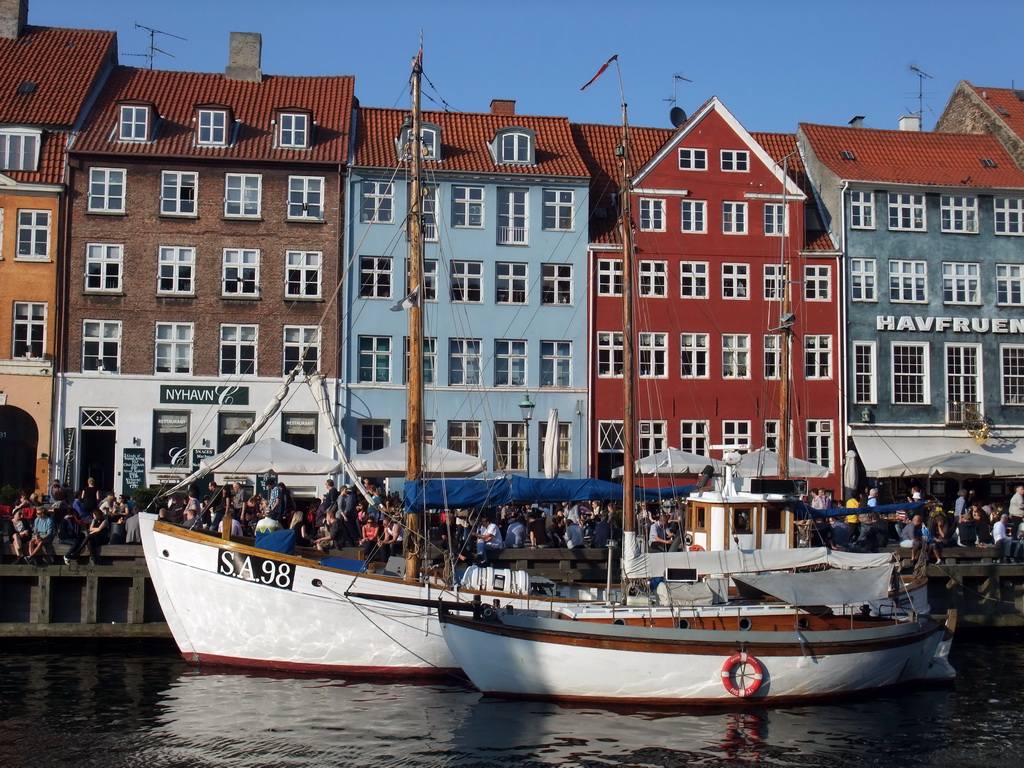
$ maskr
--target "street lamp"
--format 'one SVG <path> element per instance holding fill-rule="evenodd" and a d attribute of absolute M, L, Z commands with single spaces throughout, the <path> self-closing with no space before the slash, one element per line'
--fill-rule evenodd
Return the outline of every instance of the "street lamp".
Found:
<path fill-rule="evenodd" d="M 535 405 L 530 399 L 528 391 L 523 400 L 519 405 L 525 429 L 525 449 L 526 471 L 526 476 L 530 477 L 530 455 L 529 426 L 531 419 L 532 421 Z"/>

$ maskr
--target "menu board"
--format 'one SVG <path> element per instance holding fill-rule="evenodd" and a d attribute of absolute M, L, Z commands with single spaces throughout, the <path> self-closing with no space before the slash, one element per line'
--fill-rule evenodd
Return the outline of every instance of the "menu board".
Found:
<path fill-rule="evenodd" d="M 122 473 L 122 495 L 126 496 L 132 496 L 135 489 L 146 485 L 146 465 L 145 448 L 131 447 L 133 448 L 123 448 Z"/>

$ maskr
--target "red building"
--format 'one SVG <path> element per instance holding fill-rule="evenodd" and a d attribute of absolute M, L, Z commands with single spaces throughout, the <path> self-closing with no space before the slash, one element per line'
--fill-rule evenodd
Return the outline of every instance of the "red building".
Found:
<path fill-rule="evenodd" d="M 783 322 L 792 329 L 789 402 L 790 455 L 823 464 L 833 470 L 831 477 L 813 482 L 840 491 L 838 478 L 841 453 L 838 269 L 838 253 L 820 231 L 820 221 L 802 185 L 803 171 L 793 135 L 750 134 L 715 97 L 677 130 L 635 129 L 631 131 L 633 225 L 635 236 L 635 327 L 629 330 L 638 367 L 636 444 L 639 457 L 671 447 L 719 457 L 710 445 L 777 446 L 781 410 L 781 347 Z M 594 419 L 592 464 L 596 474 L 606 479 L 621 462 L 622 394 L 621 244 L 614 230 L 618 127 L 577 125 L 577 135 L 593 167 L 591 273 L 591 413 Z M 790 292 L 788 321 L 782 318 L 784 291 Z"/>

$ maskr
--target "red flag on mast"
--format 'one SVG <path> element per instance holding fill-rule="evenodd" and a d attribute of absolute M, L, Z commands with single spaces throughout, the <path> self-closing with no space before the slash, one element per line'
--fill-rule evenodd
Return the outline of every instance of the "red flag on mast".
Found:
<path fill-rule="evenodd" d="M 612 62 L 617 60 L 617 55 L 613 55 L 583 87 L 579 90 L 583 91 L 599 78 L 607 69 Z"/>

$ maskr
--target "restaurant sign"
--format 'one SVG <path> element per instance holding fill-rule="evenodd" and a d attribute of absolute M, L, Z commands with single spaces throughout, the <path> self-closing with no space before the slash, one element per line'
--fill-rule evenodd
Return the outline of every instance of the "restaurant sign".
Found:
<path fill-rule="evenodd" d="M 249 405 L 249 388 L 236 386 L 196 386 L 160 385 L 160 404 L 235 405 Z"/>

